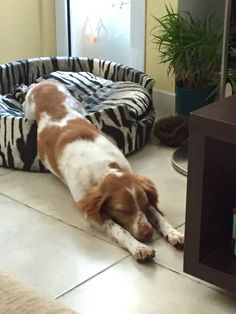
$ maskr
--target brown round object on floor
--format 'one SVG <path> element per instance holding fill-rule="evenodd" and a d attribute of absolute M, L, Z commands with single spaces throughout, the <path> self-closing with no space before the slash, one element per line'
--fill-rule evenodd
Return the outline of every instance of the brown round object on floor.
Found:
<path fill-rule="evenodd" d="M 189 120 L 187 116 L 182 115 L 178 114 L 178 115 L 166 117 L 161 119 L 155 123 L 153 132 L 155 136 L 159 139 L 162 144 L 172 147 L 178 147 L 183 145 L 186 143 L 188 136 L 188 122 Z"/>

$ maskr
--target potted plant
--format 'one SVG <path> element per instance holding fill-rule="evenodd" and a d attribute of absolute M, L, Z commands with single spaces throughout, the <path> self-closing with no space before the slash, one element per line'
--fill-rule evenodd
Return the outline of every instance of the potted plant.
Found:
<path fill-rule="evenodd" d="M 222 38 L 222 29 L 215 21 L 213 16 L 206 16 L 203 20 L 195 19 L 187 12 L 180 13 L 175 13 L 172 8 L 166 6 L 167 14 L 160 18 L 153 16 L 157 23 L 152 31 L 153 42 L 160 51 L 161 63 L 168 63 L 168 74 L 174 74 L 176 83 L 176 112 L 187 115 L 194 110 L 209 103 L 214 101 L 216 93 L 216 87 L 219 86 L 221 62 Z"/>

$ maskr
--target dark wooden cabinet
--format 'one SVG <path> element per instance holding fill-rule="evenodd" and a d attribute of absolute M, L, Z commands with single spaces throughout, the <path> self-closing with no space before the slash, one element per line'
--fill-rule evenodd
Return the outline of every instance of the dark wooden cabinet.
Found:
<path fill-rule="evenodd" d="M 232 209 L 236 204 L 236 95 L 232 96 L 202 108 L 192 113 L 190 117 L 190 132 L 188 158 L 189 162 L 188 169 L 187 201 L 186 212 L 185 250 L 184 255 L 184 271 L 211 283 L 215 284 L 236 294 L 236 258 L 233 254 L 232 239 L 232 222 L 233 216 Z"/>

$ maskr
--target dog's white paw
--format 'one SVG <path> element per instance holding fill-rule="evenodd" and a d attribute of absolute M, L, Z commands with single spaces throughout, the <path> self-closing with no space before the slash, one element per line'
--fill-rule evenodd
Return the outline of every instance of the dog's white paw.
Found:
<path fill-rule="evenodd" d="M 147 246 L 139 246 L 135 248 L 134 254 L 133 254 L 135 259 L 139 262 L 146 262 L 152 259 L 155 255 L 155 250 Z"/>
<path fill-rule="evenodd" d="M 183 248 L 184 244 L 184 235 L 176 230 L 174 230 L 166 236 L 167 240 L 172 246 L 180 248 Z"/>

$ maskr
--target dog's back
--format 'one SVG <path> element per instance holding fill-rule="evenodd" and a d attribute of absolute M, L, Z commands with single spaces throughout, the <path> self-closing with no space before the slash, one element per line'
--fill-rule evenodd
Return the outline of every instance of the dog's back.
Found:
<path fill-rule="evenodd" d="M 68 185 L 75 200 L 78 200 L 88 187 L 96 183 L 100 176 L 108 170 L 111 163 L 116 162 L 120 165 L 130 170 L 129 165 L 122 153 L 109 141 L 85 118 L 83 114 L 73 110 L 74 105 L 77 100 L 71 96 L 64 86 L 53 80 L 47 80 L 36 85 L 31 88 L 26 98 L 25 109 L 26 113 L 29 106 L 28 111 L 33 109 L 38 126 L 38 135 L 37 139 L 38 151 L 42 163 L 53 173 Z"/>

